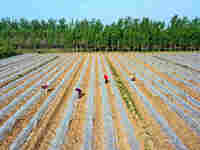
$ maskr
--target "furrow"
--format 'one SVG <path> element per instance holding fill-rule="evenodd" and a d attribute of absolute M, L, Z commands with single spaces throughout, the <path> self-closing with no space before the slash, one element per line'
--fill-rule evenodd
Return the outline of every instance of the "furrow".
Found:
<path fill-rule="evenodd" d="M 112 150 L 117 149 L 116 144 L 117 140 L 116 142 L 116 134 L 115 134 L 113 126 L 112 113 L 110 110 L 108 101 L 108 97 L 109 99 L 108 95 L 104 81 L 103 76 L 102 63 L 101 65 L 100 59 L 98 56 L 98 62 L 99 68 L 98 66 L 99 70 L 98 70 L 100 77 L 100 85 L 102 97 L 103 111 L 104 127 L 105 145 L 105 149 L 108 150 Z"/>
<path fill-rule="evenodd" d="M 103 59 L 104 64 L 105 62 L 105 67 L 109 77 L 110 77 L 111 90 L 112 90 L 114 95 L 115 95 L 116 104 L 115 105 L 117 106 L 117 110 L 120 112 L 120 116 L 121 120 L 120 121 L 123 125 L 127 135 L 128 139 L 128 143 L 130 146 L 132 150 L 135 149 L 133 150 L 137 150 L 141 149 L 139 147 L 139 143 L 136 139 L 134 130 L 133 126 L 132 126 L 130 121 L 127 116 L 126 112 L 122 103 L 123 100 L 122 99 L 120 93 L 112 76 L 112 74 L 109 68 L 109 65 L 105 59 Z"/>
<path fill-rule="evenodd" d="M 60 149 L 61 149 L 61 145 L 62 147 L 65 143 L 64 144 L 66 132 L 68 131 L 68 128 L 71 116 L 73 112 L 74 107 L 73 105 L 73 101 L 74 101 L 78 98 L 77 95 L 76 91 L 74 91 L 73 90 L 72 95 L 68 101 L 67 108 L 66 108 L 64 113 L 65 115 L 64 119 L 61 121 L 60 125 L 56 130 L 56 135 L 51 142 L 49 149 L 55 150 Z M 83 77 L 86 71 L 88 64 L 89 61 L 88 58 L 83 67 L 83 68 L 82 72 L 81 72 L 79 80 L 77 81 L 75 87 L 79 87 L 81 83 Z"/>

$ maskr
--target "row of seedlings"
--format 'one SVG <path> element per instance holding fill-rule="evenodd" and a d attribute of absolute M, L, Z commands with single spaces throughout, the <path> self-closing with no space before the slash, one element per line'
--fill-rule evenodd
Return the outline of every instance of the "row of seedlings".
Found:
<path fill-rule="evenodd" d="M 105 63 L 106 70 L 110 79 L 111 88 L 114 94 L 116 99 L 117 109 L 120 113 L 121 117 L 120 123 L 121 122 L 124 127 L 126 134 L 128 138 L 128 144 L 130 145 L 131 149 L 140 150 L 139 143 L 136 138 L 134 132 L 135 134 L 134 129 L 130 121 L 127 116 L 126 111 L 122 103 L 123 99 L 127 100 L 126 104 L 127 103 L 128 105 L 131 100 L 127 99 L 127 96 L 123 97 L 124 95 L 124 94 L 121 89 L 121 93 L 119 88 L 123 88 L 123 89 L 127 88 L 123 85 L 119 85 L 121 86 L 119 87 L 118 86 L 117 82 L 121 82 L 119 80 L 120 80 L 118 75 L 117 73 L 113 74 L 113 72 L 115 72 L 114 68 L 112 68 L 111 63 L 108 61 L 107 63 L 106 59 L 103 59 L 103 60 Z M 133 107 L 137 113 L 137 111 L 136 106 L 134 105 Z M 114 80 L 117 78 L 118 80 Z M 142 117 L 139 115 L 138 113 L 139 117 Z M 110 69 L 109 67 L 110 65 Z M 132 105 L 131 103 L 130 105 Z"/>
<path fill-rule="evenodd" d="M 94 105 L 94 100 L 96 91 L 95 88 L 95 79 L 96 81 L 95 72 L 95 57 L 93 57 L 92 60 L 92 65 L 90 75 L 90 79 L 89 88 L 88 97 L 86 105 L 89 106 L 86 108 L 88 108 L 86 113 L 86 117 L 87 117 L 85 126 L 84 131 L 84 136 L 83 140 L 84 140 L 83 144 L 81 148 L 81 150 L 92 150 L 92 134 L 93 136 L 92 129 L 93 125 L 94 109 L 93 111 Z"/>

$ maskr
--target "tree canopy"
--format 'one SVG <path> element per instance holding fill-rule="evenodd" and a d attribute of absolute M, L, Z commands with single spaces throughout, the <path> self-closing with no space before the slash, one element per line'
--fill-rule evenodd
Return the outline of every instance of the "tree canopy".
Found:
<path fill-rule="evenodd" d="M 64 48 L 70 51 L 97 51 L 101 50 L 112 51 L 116 50 L 127 51 L 140 51 L 163 50 L 198 50 L 200 47 L 200 18 L 189 19 L 186 17 L 180 17 L 176 15 L 171 18 L 169 23 L 161 21 L 152 20 L 146 17 L 139 19 L 129 17 L 121 18 L 109 25 L 105 25 L 98 19 L 93 19 L 89 20 L 85 19 L 81 20 L 72 20 L 67 22 L 65 18 L 57 20 L 53 19 L 43 20 L 28 20 L 24 18 L 19 19 L 3 18 L 0 21 L 0 51 L 8 52 L 9 51 L 13 52 L 13 50 L 27 48 L 31 49 L 44 48 Z"/>

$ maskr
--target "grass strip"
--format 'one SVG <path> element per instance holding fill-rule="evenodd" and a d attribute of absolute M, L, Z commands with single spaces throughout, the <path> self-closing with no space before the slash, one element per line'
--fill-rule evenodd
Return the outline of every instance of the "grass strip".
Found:
<path fill-rule="evenodd" d="M 107 56 L 106 59 L 110 67 L 112 74 L 114 77 L 114 79 L 118 88 L 120 92 L 120 94 L 122 98 L 125 102 L 128 109 L 131 113 L 131 115 L 134 111 L 135 113 L 138 117 L 140 120 L 144 120 L 142 116 L 137 109 L 137 108 L 131 95 L 131 94 L 128 89 L 125 85 L 121 79 L 119 74 L 118 74 L 116 70 L 109 59 L 108 58 Z"/>

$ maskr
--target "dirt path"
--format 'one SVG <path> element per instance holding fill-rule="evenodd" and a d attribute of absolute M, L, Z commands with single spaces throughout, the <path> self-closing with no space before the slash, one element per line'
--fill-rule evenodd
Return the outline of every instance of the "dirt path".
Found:
<path fill-rule="evenodd" d="M 88 101 L 89 91 L 89 80 L 87 79 L 90 79 L 91 66 L 92 60 L 90 56 L 89 57 L 89 64 L 80 86 L 84 91 L 86 94 L 85 96 L 78 100 L 75 100 L 78 102 L 74 102 L 74 106 L 73 111 L 68 128 L 67 134 L 66 134 L 64 143 L 65 143 L 62 147 L 63 150 L 68 150 L 68 149 L 72 150 L 76 150 L 80 149 L 82 144 L 83 144 L 84 126 L 86 122 L 86 108 L 87 110 L 86 102 Z"/>
<path fill-rule="evenodd" d="M 95 83 L 96 93 L 94 103 L 94 115 L 93 124 L 93 128 L 92 133 L 93 131 L 93 136 L 92 149 L 99 150 L 103 150 L 105 149 L 104 146 L 105 141 L 104 136 L 104 128 L 103 113 L 103 109 L 102 98 L 101 93 L 102 95 L 100 88 L 100 74 L 98 72 L 99 67 L 97 59 L 98 59 L 98 56 L 96 56 L 95 69 L 96 79 Z"/>

